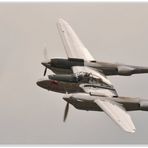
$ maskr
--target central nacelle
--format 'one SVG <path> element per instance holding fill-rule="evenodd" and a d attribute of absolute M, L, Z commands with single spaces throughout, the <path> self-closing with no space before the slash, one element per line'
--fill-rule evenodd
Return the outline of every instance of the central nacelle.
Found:
<path fill-rule="evenodd" d="M 102 80 L 101 78 L 97 78 L 93 76 L 93 74 L 85 72 L 78 72 L 80 73 L 70 74 L 60 74 L 48 75 L 48 77 L 49 79 L 63 82 L 68 83 L 76 83 L 80 84 L 84 83 L 92 85 L 96 85 L 95 84 L 100 88 L 111 88 L 112 90 L 113 86 L 111 85 L 109 85 Z"/>
<path fill-rule="evenodd" d="M 79 83 L 77 82 L 89 83 L 90 78 L 90 74 L 88 73 L 78 73 L 74 74 L 60 74 L 52 75 L 48 75 L 48 78 L 52 80 L 60 81 L 72 83 Z"/>

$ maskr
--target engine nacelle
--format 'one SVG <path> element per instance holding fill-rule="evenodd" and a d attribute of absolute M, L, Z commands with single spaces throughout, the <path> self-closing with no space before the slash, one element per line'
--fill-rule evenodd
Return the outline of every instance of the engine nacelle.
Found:
<path fill-rule="evenodd" d="M 118 66 L 118 74 L 120 75 L 129 76 L 133 74 L 134 68 L 126 66 Z"/>
<path fill-rule="evenodd" d="M 144 100 L 146 101 L 140 101 L 140 110 L 147 111 L 148 111 L 148 100 Z"/>
<path fill-rule="evenodd" d="M 51 59 L 50 63 L 52 68 L 53 67 L 66 69 L 69 69 L 73 66 L 84 66 L 84 60 L 80 59 L 66 59 L 54 58 L 55 59 Z"/>
<path fill-rule="evenodd" d="M 53 67 L 60 68 L 66 67 L 64 68 L 70 68 L 71 66 L 71 64 L 69 60 L 65 59 L 54 58 L 55 59 L 51 59 L 50 63 L 52 68 Z"/>

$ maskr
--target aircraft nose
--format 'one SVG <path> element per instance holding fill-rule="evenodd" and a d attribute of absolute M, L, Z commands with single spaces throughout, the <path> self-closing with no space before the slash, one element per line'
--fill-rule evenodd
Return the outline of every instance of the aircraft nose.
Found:
<path fill-rule="evenodd" d="M 35 83 L 40 87 L 45 88 L 47 88 L 47 80 L 40 80 Z"/>
<path fill-rule="evenodd" d="M 65 94 L 65 97 L 64 95 L 63 99 L 68 102 L 70 100 L 72 96 L 72 94 Z"/>
<path fill-rule="evenodd" d="M 43 61 L 45 62 L 41 62 L 42 65 L 46 67 L 49 67 L 50 65 L 50 61 Z"/>
<path fill-rule="evenodd" d="M 43 81 L 37 81 L 36 84 L 41 87 L 42 87 L 43 83 Z"/>
<path fill-rule="evenodd" d="M 41 64 L 46 67 L 47 67 L 47 62 L 42 62 Z"/>

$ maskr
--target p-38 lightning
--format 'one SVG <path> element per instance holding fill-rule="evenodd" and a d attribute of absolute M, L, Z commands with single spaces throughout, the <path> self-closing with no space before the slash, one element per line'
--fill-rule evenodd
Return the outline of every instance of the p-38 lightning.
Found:
<path fill-rule="evenodd" d="M 44 75 L 45 77 L 47 69 L 53 70 L 54 74 L 48 76 L 48 77 L 41 80 L 37 81 L 37 85 L 43 88 L 48 90 L 66 94 L 63 98 L 67 103 L 65 110 L 64 117 L 65 122 L 68 112 L 69 108 L 69 104 L 73 105 L 76 108 L 80 110 L 95 111 L 103 111 L 118 125 L 124 130 L 131 133 L 135 132 L 135 127 L 130 116 L 126 111 L 132 111 L 139 110 L 148 111 L 148 100 L 139 98 L 123 97 L 119 96 L 117 92 L 114 87 L 110 81 L 106 76 L 117 75 L 129 76 L 133 74 L 148 73 L 148 68 L 144 67 L 135 66 L 120 64 L 109 63 L 101 62 L 96 61 L 86 48 L 82 43 L 74 31 L 68 23 L 64 19 L 59 19 L 57 23 L 57 27 L 65 49 L 66 53 L 68 57 L 67 59 L 60 59 L 56 58 L 42 63 L 45 67 Z"/>

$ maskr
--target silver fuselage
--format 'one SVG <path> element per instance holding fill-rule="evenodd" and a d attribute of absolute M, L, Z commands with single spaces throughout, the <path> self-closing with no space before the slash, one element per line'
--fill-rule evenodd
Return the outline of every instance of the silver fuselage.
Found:
<path fill-rule="evenodd" d="M 50 91 L 52 91 L 60 93 L 66 93 L 70 94 L 72 93 L 76 94 L 72 97 L 64 97 L 63 99 L 74 106 L 76 108 L 81 110 L 94 111 L 102 111 L 102 109 L 96 105 L 93 100 L 97 98 L 98 97 L 104 97 L 107 95 L 106 92 L 104 94 L 100 93 L 98 88 L 97 87 L 98 92 L 96 94 L 95 90 L 94 93 L 85 95 L 86 94 L 81 87 L 78 86 L 81 84 L 77 83 L 72 83 L 59 81 L 47 79 L 42 79 L 37 82 L 37 85 L 41 87 Z M 110 98 L 124 106 L 127 111 L 144 110 L 148 111 L 148 104 L 146 99 L 146 101 L 142 99 L 136 98 L 132 98 L 120 97 L 116 96 L 116 91 L 114 96 Z M 102 91 L 102 88 L 99 89 Z M 107 91 L 111 91 L 113 90 L 109 90 Z M 86 95 L 90 95 L 89 97 Z M 83 95 L 84 93 L 84 97 Z M 90 99 L 91 98 L 93 99 Z"/>

